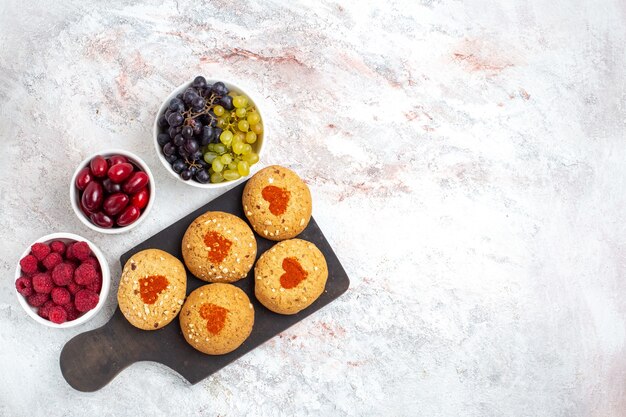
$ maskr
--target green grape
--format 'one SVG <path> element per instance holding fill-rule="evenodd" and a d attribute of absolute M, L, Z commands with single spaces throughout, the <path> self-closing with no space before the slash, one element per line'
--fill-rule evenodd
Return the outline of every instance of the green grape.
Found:
<path fill-rule="evenodd" d="M 213 143 L 209 143 L 207 146 L 207 150 L 210 152 L 214 152 L 215 150 L 214 148 L 215 144 Z"/>
<path fill-rule="evenodd" d="M 241 142 L 237 142 L 233 144 L 232 149 L 235 154 L 241 154 L 243 151 L 245 144 Z"/>
<path fill-rule="evenodd" d="M 214 172 L 218 173 L 222 171 L 224 167 L 223 163 L 221 162 L 220 158 L 215 158 L 212 162 L 212 167 L 214 171 Z"/>
<path fill-rule="evenodd" d="M 233 142 L 238 141 L 243 143 L 245 141 L 246 137 L 246 133 L 239 131 L 238 130 L 235 134 L 233 141 Z"/>
<path fill-rule="evenodd" d="M 246 109 L 244 108 L 238 108 L 235 112 L 237 117 L 242 118 L 244 118 L 246 115 Z"/>
<path fill-rule="evenodd" d="M 261 119 L 258 113 L 254 112 L 250 112 L 249 114 L 248 112 L 247 120 L 250 125 L 254 125 L 259 123 L 261 120 Z"/>
<path fill-rule="evenodd" d="M 217 154 L 213 152 L 206 152 L 203 157 L 206 163 L 211 164 L 213 161 L 217 156 Z"/>
<path fill-rule="evenodd" d="M 237 167 L 238 173 L 242 176 L 247 176 L 249 173 L 249 166 L 248 162 L 244 161 L 240 161 L 239 163 L 238 161 Z"/>
<path fill-rule="evenodd" d="M 257 134 L 252 131 L 248 131 L 245 136 L 245 141 L 250 144 L 254 143 L 257 139 Z"/>
<path fill-rule="evenodd" d="M 249 128 L 249 123 L 245 120 L 240 120 L 237 125 L 240 131 L 245 132 L 247 132 Z"/>
<path fill-rule="evenodd" d="M 215 172 L 211 174 L 210 179 L 211 183 L 218 183 L 223 182 L 224 178 L 221 172 Z"/>
<path fill-rule="evenodd" d="M 223 107 L 220 105 L 216 105 L 215 107 L 214 105 L 213 112 L 214 112 L 217 117 L 218 115 L 218 117 L 223 115 L 225 111 L 224 107 Z"/>
<path fill-rule="evenodd" d="M 241 154 L 245 155 L 251 153 L 252 151 L 252 149 L 251 145 L 247 144 L 244 144 L 242 150 Z"/>
<path fill-rule="evenodd" d="M 220 142 L 227 146 L 231 144 L 233 136 L 233 133 L 227 130 L 225 131 L 223 131 L 220 135 Z"/>
<path fill-rule="evenodd" d="M 225 153 L 227 149 L 225 145 L 221 143 L 218 143 L 214 144 L 214 152 L 220 155 Z"/>
<path fill-rule="evenodd" d="M 260 135 L 263 131 L 263 126 L 261 123 L 257 123 L 257 124 L 251 126 L 251 130 L 257 134 L 258 135 Z"/>
<path fill-rule="evenodd" d="M 228 169 L 231 170 L 237 170 L 237 162 L 235 162 L 234 160 L 228 164 Z"/>
<path fill-rule="evenodd" d="M 249 165 L 252 165 L 258 162 L 259 158 L 258 154 L 253 152 L 251 152 L 243 156 L 242 159 L 247 162 L 248 162 Z"/>
<path fill-rule="evenodd" d="M 233 106 L 236 108 L 245 108 L 245 107 L 247 104 L 247 99 L 246 97 L 242 95 L 238 95 L 233 98 Z"/>
<path fill-rule="evenodd" d="M 240 178 L 240 174 L 237 171 L 233 170 L 226 170 L 223 172 L 223 176 L 225 180 L 230 181 Z"/>
<path fill-rule="evenodd" d="M 217 121 L 217 127 L 222 128 L 222 129 L 226 127 L 228 123 L 225 118 L 218 118 Z"/>
<path fill-rule="evenodd" d="M 220 161 L 225 165 L 227 165 L 232 162 L 233 159 L 231 155 L 229 154 L 224 154 L 220 156 Z"/>

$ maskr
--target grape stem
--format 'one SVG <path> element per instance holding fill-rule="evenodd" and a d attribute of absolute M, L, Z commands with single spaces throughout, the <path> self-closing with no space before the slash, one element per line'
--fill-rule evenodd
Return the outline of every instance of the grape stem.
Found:
<path fill-rule="evenodd" d="M 229 116 L 228 119 L 228 123 L 225 127 L 225 130 L 230 130 L 234 135 L 235 133 L 235 129 L 237 118 L 235 111 L 231 111 Z M 248 112 L 256 111 L 256 109 L 252 106 L 247 106 L 246 109 L 246 114 L 250 113 Z"/>
<path fill-rule="evenodd" d="M 194 167 L 198 168 L 202 168 L 203 167 L 199 164 L 195 162 L 197 161 L 194 159 L 194 160 L 190 162 L 187 157 L 185 157 L 185 161 L 186 165 L 188 165 L 189 168 Z"/>
<path fill-rule="evenodd" d="M 207 115 L 213 120 L 217 121 L 217 117 L 210 113 L 214 105 L 215 101 L 220 99 L 221 97 L 212 92 L 203 110 L 199 112 L 193 112 L 192 109 L 187 110 L 182 113 L 185 118 L 183 124 L 186 126 L 190 125 L 192 120 L 202 115 Z M 235 110 L 229 112 L 226 125 L 223 130 L 235 134 L 237 118 Z M 246 114 L 257 110 L 252 106 L 245 106 Z M 189 162 L 187 158 L 185 158 L 185 162 L 190 166 L 195 166 L 200 167 L 194 162 Z"/>
<path fill-rule="evenodd" d="M 217 117 L 210 113 L 214 105 L 215 101 L 220 99 L 222 97 L 215 94 L 216 93 L 212 93 L 207 102 L 207 103 L 202 111 L 194 113 L 191 109 L 187 110 L 182 113 L 185 118 L 183 125 L 190 125 L 191 121 L 192 120 L 202 115 L 208 115 L 211 119 L 216 121 Z M 237 119 L 235 111 L 231 111 L 228 120 L 228 124 L 226 125 L 224 130 L 230 130 L 234 135 L 235 131 L 235 123 Z M 246 114 L 257 110 L 252 106 L 246 106 Z"/>
<path fill-rule="evenodd" d="M 217 120 L 216 117 L 211 114 L 210 111 L 214 104 L 216 100 L 220 99 L 222 97 L 215 94 L 216 93 L 211 93 L 209 99 L 205 105 L 204 109 L 199 112 L 194 113 L 191 109 L 187 110 L 182 113 L 185 118 L 183 125 L 189 125 L 192 120 L 202 115 L 207 115 L 213 120 Z"/>

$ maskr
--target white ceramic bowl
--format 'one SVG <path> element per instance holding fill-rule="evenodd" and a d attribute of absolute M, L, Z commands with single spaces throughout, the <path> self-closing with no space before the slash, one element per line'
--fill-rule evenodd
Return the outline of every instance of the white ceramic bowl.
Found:
<path fill-rule="evenodd" d="M 155 198 L 156 187 L 154 178 L 147 164 L 140 158 L 136 155 L 128 151 L 120 149 L 108 149 L 93 154 L 89 156 L 80 163 L 73 175 L 70 184 L 70 199 L 72 207 L 76 215 L 81 221 L 84 224 L 91 229 L 106 234 L 116 234 L 125 232 L 134 228 L 140 224 L 147 216 L 153 205 Z M 133 223 L 127 226 L 123 227 L 102 228 L 93 223 L 83 212 L 80 207 L 79 195 L 79 191 L 75 185 L 76 178 L 80 170 L 89 165 L 90 161 L 98 154 L 106 158 L 115 155 L 120 155 L 124 156 L 144 171 L 149 176 L 149 182 L 148 186 L 150 191 L 150 196 L 148 204 L 143 210 L 139 218 Z"/>
<path fill-rule="evenodd" d="M 25 298 L 15 290 L 18 300 L 23 309 L 32 319 L 41 324 L 49 327 L 58 328 L 69 328 L 81 325 L 94 317 L 101 309 L 105 303 L 110 289 L 110 271 L 104 255 L 93 243 L 78 235 L 69 233 L 54 233 L 42 237 L 31 244 L 20 257 L 20 260 L 29 254 L 33 244 L 38 243 L 49 243 L 56 240 L 64 241 L 65 244 L 77 241 L 83 241 L 87 243 L 100 265 L 102 276 L 102 288 L 100 292 L 99 301 L 96 307 L 74 320 L 60 324 L 56 324 L 39 316 L 36 309 L 28 304 Z M 22 276 L 19 261 L 15 273 L 15 282 Z"/>
<path fill-rule="evenodd" d="M 238 183 L 250 177 L 253 172 L 253 167 L 260 166 L 258 162 L 251 167 L 249 175 L 233 181 L 224 181 L 220 183 L 210 183 L 202 184 L 192 179 L 185 181 L 175 172 L 165 158 L 161 148 L 157 141 L 157 137 L 160 132 L 158 124 L 158 119 L 166 110 L 170 101 L 193 84 L 193 79 L 180 85 L 165 99 L 158 111 L 153 126 L 153 140 L 156 152 L 162 164 L 169 173 L 181 182 L 199 188 L 211 188 L 215 189 L 230 186 Z M 262 152 L 264 143 L 268 134 L 267 114 L 263 111 L 264 107 L 260 98 L 249 92 L 252 90 L 242 87 L 240 82 L 237 84 L 231 81 L 224 79 L 207 79 L 207 84 L 213 84 L 219 81 L 223 82 L 229 90 L 247 96 L 250 103 L 255 106 L 261 118 L 263 126 L 263 131 L 258 137 L 256 142 L 252 145 L 254 152 L 259 155 L 259 161 L 262 159 Z"/>

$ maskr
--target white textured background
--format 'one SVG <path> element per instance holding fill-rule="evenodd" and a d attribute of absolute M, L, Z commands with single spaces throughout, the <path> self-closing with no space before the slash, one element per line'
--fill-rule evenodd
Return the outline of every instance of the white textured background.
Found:
<path fill-rule="evenodd" d="M 1 1 L 0 6 L 0 269 L 0 415 L 207 415 L 313 415 L 528 416 L 609 417 L 626 415 L 626 225 L 626 52 L 626 4 L 623 0 L 479 1 L 431 0 L 397 2 L 155 1 L 139 3 L 128 1 Z M 153 363 L 135 364 L 100 391 L 89 395 L 72 390 L 59 374 L 58 357 L 63 344 L 77 333 L 105 324 L 114 310 L 120 254 L 217 195 L 181 185 L 161 167 L 152 147 L 150 131 L 156 108 L 173 87 L 198 74 L 243 80 L 267 99 L 273 133 L 263 165 L 277 163 L 292 167 L 308 180 L 314 196 L 314 214 L 352 279 L 351 289 L 342 298 L 203 382 L 191 387 L 171 370 Z M 55 331 L 37 325 L 21 311 L 13 291 L 13 273 L 19 255 L 32 240 L 55 231 L 72 231 L 93 240 L 107 255 L 115 281 L 105 309 L 94 321 L 75 330 Z M 88 154 L 111 146 L 125 148 L 143 156 L 157 177 L 158 198 L 148 221 L 123 236 L 102 236 L 85 228 L 74 216 L 67 197 L 68 182 L 76 164 Z"/>

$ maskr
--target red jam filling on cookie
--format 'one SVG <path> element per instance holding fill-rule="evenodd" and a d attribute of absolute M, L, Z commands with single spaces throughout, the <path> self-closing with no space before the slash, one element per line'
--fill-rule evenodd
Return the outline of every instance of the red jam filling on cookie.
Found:
<path fill-rule="evenodd" d="M 281 215 L 285 213 L 290 197 L 290 193 L 288 190 L 278 187 L 272 185 L 268 185 L 262 189 L 262 198 L 269 202 L 269 209 L 272 214 L 277 215 Z"/>
<path fill-rule="evenodd" d="M 210 334 L 216 335 L 224 328 L 228 311 L 227 309 L 217 305 L 210 303 L 206 303 L 201 305 L 200 311 L 200 315 L 203 319 L 207 320 L 207 329 Z"/>
<path fill-rule="evenodd" d="M 219 264 L 225 259 L 229 252 L 232 242 L 219 233 L 214 231 L 208 231 L 204 237 L 204 241 L 205 245 L 209 248 L 208 256 L 209 260 L 213 263 Z"/>
<path fill-rule="evenodd" d="M 307 277 L 308 273 L 304 270 L 296 258 L 288 257 L 283 259 L 282 266 L 285 271 L 285 273 L 281 275 L 280 280 L 281 286 L 286 289 L 290 289 L 295 287 Z"/>
<path fill-rule="evenodd" d="M 168 285 L 168 281 L 166 277 L 159 275 L 154 276 L 150 276 L 143 278 L 139 279 L 140 290 L 140 294 L 142 299 L 145 304 L 154 304 L 158 298 L 159 294 L 166 289 Z"/>

